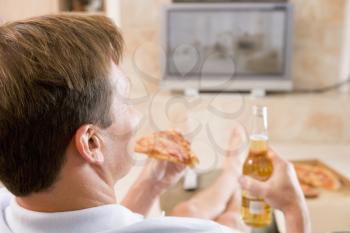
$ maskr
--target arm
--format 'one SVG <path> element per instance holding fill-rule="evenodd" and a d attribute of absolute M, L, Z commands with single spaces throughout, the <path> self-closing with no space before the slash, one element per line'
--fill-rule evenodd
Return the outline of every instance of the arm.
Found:
<path fill-rule="evenodd" d="M 263 197 L 267 203 L 271 205 L 271 207 L 281 210 L 284 214 L 286 219 L 286 225 L 287 233 L 311 233 L 311 226 L 309 218 L 309 215 L 305 199 L 297 178 L 294 168 L 289 162 L 281 158 L 272 152 L 269 153 L 273 162 L 274 172 L 267 182 L 261 182 L 249 177 L 241 177 L 240 182 L 243 190 L 247 190 L 255 195 Z"/>
<path fill-rule="evenodd" d="M 126 207 L 132 211 L 143 215 L 147 215 L 147 214 L 151 208 L 155 200 L 158 198 L 162 191 L 158 188 L 154 186 L 157 186 L 150 181 L 141 177 L 140 176 L 133 185 L 132 185 L 127 194 L 123 200 L 121 204 Z"/>
<path fill-rule="evenodd" d="M 185 167 L 184 165 L 172 163 L 167 161 L 162 161 L 150 159 L 146 164 L 135 183 L 131 187 L 124 199 L 123 198 L 122 205 L 123 205 L 132 211 L 143 215 L 147 215 L 154 202 L 159 196 L 160 194 L 173 185 L 176 184 L 182 175 Z"/>
<path fill-rule="evenodd" d="M 284 211 L 285 218 L 286 222 L 286 227 L 287 233 L 295 233 L 304 232 L 306 233 L 311 232 L 311 228 L 309 219 L 308 215 L 308 211 L 306 207 L 306 205 L 302 204 L 293 209 L 288 211 Z"/>
<path fill-rule="evenodd" d="M 299 183 L 298 183 L 296 188 L 297 192 L 296 193 L 294 202 L 291 202 L 290 205 L 286 205 L 285 207 L 281 209 L 284 214 L 286 222 L 286 229 L 287 233 L 311 233 L 311 224 L 309 219 L 309 215 L 305 199 L 302 191 L 300 188 Z M 294 168 L 292 168 L 289 164 L 290 168 L 288 169 L 292 169 L 291 173 L 294 174 L 295 179 L 297 179 L 295 173 Z"/>

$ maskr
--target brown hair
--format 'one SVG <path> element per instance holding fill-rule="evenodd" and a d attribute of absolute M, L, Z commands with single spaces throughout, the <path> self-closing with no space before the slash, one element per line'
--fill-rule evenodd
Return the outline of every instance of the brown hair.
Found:
<path fill-rule="evenodd" d="M 112 60 L 118 65 L 122 55 L 123 45 L 122 36 L 111 20 L 103 16 L 65 15 L 43 16 L 5 24 L 0 27 L 0 179 L 9 190 L 17 196 L 25 196 L 35 192 L 45 191 L 52 186 L 57 179 L 65 160 L 65 151 L 75 132 L 83 124 L 90 123 L 105 127 L 111 125 L 110 110 L 112 90 L 108 75 Z"/>

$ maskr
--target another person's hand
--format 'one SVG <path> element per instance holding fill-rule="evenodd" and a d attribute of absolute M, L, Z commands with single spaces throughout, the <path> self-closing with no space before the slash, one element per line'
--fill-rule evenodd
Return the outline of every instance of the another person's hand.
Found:
<path fill-rule="evenodd" d="M 292 164 L 278 156 L 274 152 L 270 151 L 269 154 L 273 162 L 273 174 L 265 183 L 246 176 L 240 178 L 240 182 L 242 189 L 247 191 L 258 197 L 263 197 L 270 206 L 283 212 L 286 218 L 287 224 L 290 223 L 288 232 L 310 232 L 310 223 L 306 204 L 303 193 L 298 181 L 295 170 Z"/>
<path fill-rule="evenodd" d="M 160 192 L 162 192 L 171 187 L 177 183 L 184 173 L 185 165 L 171 162 L 152 159 L 149 159 L 146 164 L 140 176 L 141 179 L 145 179 L 152 184 L 154 188 Z"/>

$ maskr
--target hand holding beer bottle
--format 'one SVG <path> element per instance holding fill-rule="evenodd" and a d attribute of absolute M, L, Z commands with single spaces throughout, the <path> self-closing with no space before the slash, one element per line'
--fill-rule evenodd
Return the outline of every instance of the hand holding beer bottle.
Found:
<path fill-rule="evenodd" d="M 283 212 L 286 219 L 286 228 L 288 233 L 307 233 L 311 232 L 311 226 L 308 212 L 305 200 L 294 169 L 291 163 L 283 159 L 270 150 L 267 144 L 267 112 L 266 107 L 255 107 L 253 109 L 253 129 L 250 135 L 250 150 L 243 167 L 243 176 L 239 180 L 243 191 L 242 204 L 242 217 L 246 224 L 255 227 L 262 227 L 268 225 L 271 220 L 271 208 L 279 209 Z"/>
<path fill-rule="evenodd" d="M 273 172 L 273 167 L 271 159 L 268 156 L 268 144 L 267 121 L 267 107 L 255 106 L 253 108 L 253 113 L 251 121 L 251 127 L 249 147 L 249 153 L 243 165 L 243 174 L 260 181 L 267 181 Z M 270 224 L 271 220 L 271 209 L 262 196 L 258 196 L 252 193 L 248 190 L 242 189 L 242 207 L 241 211 L 244 222 L 249 226 L 257 228 L 264 227 Z"/>
<path fill-rule="evenodd" d="M 294 169 L 291 163 L 283 159 L 270 150 L 269 149 L 268 155 L 272 161 L 273 167 L 273 172 L 270 178 L 265 183 L 246 176 L 240 178 L 240 182 L 242 189 L 256 196 L 262 197 L 267 204 L 274 208 L 282 211 L 285 217 L 287 233 L 311 233 L 311 225 L 307 205 L 300 186 Z"/>

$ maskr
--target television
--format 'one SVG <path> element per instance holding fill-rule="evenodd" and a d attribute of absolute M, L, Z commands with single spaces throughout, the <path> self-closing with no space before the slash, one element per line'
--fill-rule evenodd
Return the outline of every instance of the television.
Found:
<path fill-rule="evenodd" d="M 293 14 L 293 6 L 289 3 L 267 3 L 176 3 L 168 5 L 163 8 L 161 31 L 161 45 L 165 52 L 165 60 L 162 56 L 163 73 L 160 84 L 161 88 L 179 91 L 193 90 L 204 91 L 252 91 L 256 90 L 269 91 L 292 90 L 292 76 L 291 72 L 292 64 Z"/>

